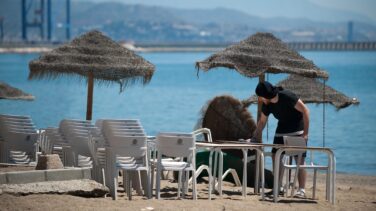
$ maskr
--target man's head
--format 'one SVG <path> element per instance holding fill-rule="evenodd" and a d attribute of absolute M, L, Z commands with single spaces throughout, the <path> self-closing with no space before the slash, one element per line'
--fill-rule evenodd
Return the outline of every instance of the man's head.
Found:
<path fill-rule="evenodd" d="M 278 93 L 278 88 L 269 83 L 270 82 L 264 81 L 265 82 L 260 82 L 257 86 L 255 90 L 257 96 L 264 98 L 261 100 L 263 100 L 265 104 L 275 97 Z"/>

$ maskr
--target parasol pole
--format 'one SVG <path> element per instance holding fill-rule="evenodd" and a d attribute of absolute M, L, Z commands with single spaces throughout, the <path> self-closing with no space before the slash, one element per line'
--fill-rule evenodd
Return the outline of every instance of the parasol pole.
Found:
<path fill-rule="evenodd" d="M 261 97 L 258 97 L 258 101 L 257 114 L 257 123 L 259 122 L 261 115 L 262 102 L 260 98 Z M 259 82 L 264 82 L 265 80 L 265 74 L 263 74 L 259 76 Z M 257 137 L 256 137 L 259 141 L 260 139 L 262 144 L 262 133 L 257 135 L 259 136 Z"/>
<path fill-rule="evenodd" d="M 93 96 L 93 81 L 94 83 L 93 75 L 93 71 L 89 71 L 88 76 L 88 86 L 87 101 L 87 105 L 86 120 L 92 120 L 92 114 Z"/>
<path fill-rule="evenodd" d="M 323 80 L 323 102 L 324 100 L 323 105 L 323 147 L 325 147 L 325 116 L 326 110 L 325 108 L 326 104 L 325 106 L 326 102 L 326 95 L 325 90 L 326 84 L 326 80 Z"/>
<path fill-rule="evenodd" d="M 261 165 L 259 165 L 260 161 L 260 158 L 258 150 L 256 153 L 256 166 L 255 166 L 257 170 L 255 172 L 255 177 L 256 179 L 256 174 L 262 171 L 264 171 L 265 170 L 261 168 Z M 261 115 L 262 102 L 259 96 L 258 98 L 257 116 L 257 123 L 259 122 Z M 259 76 L 259 82 L 264 82 L 265 80 L 265 74 L 263 74 Z M 262 144 L 262 131 L 261 133 L 256 135 L 258 135 L 258 137 L 256 137 Z M 255 193 L 259 193 L 259 187 L 260 189 L 259 185 L 258 187 L 255 191 Z"/>

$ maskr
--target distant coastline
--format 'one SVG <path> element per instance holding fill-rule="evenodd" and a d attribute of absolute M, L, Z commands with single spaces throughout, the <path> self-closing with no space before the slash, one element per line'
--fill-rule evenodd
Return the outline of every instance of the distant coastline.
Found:
<path fill-rule="evenodd" d="M 138 52 L 215 52 L 223 49 L 227 46 L 231 45 L 233 43 L 213 44 L 180 43 L 171 44 L 169 43 L 155 44 L 142 44 L 138 45 L 131 43 L 119 43 L 123 46 L 131 50 Z M 298 51 L 376 51 L 376 41 L 374 42 L 295 42 L 287 43 L 289 47 Z M 63 43 L 0 43 L 0 53 L 41 53 L 50 51 Z"/>

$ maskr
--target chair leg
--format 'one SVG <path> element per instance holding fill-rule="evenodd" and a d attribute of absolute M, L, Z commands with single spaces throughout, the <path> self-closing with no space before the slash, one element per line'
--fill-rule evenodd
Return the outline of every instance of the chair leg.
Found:
<path fill-rule="evenodd" d="M 91 178 L 97 182 L 100 182 L 98 176 L 97 177 L 97 172 L 98 170 L 96 165 L 94 163 L 91 168 Z"/>
<path fill-rule="evenodd" d="M 209 200 L 211 200 L 212 186 L 212 182 L 213 178 L 211 173 L 209 168 L 208 171 L 209 181 L 208 188 Z"/>
<path fill-rule="evenodd" d="M 150 175 L 149 179 L 150 177 L 150 185 L 151 191 L 153 191 L 154 185 L 154 181 L 155 167 L 153 166 L 154 167 L 150 167 L 149 173 Z M 151 194 L 152 196 L 152 193 Z"/>
<path fill-rule="evenodd" d="M 113 177 L 113 187 L 111 193 L 112 198 L 113 200 L 117 200 L 117 192 L 118 178 L 116 174 L 115 174 L 111 177 Z"/>
<path fill-rule="evenodd" d="M 215 170 L 213 172 L 213 169 L 215 169 L 215 165 L 214 167 L 213 165 L 213 161 L 212 156 L 213 158 L 213 153 L 214 153 L 216 152 L 212 150 L 210 151 L 209 160 L 209 165 L 208 169 L 210 169 L 207 171 L 211 171 L 212 178 L 211 182 L 209 179 L 209 184 L 211 192 L 215 190 Z"/>
<path fill-rule="evenodd" d="M 132 200 L 132 178 L 130 174 L 130 171 L 126 171 L 128 179 L 127 182 L 128 182 L 127 185 L 127 189 L 128 191 L 127 190 L 128 195 L 128 199 L 131 200 Z"/>
<path fill-rule="evenodd" d="M 128 181 L 130 180 L 130 176 L 128 175 L 128 171 L 124 170 L 122 171 L 123 179 L 123 188 L 125 193 L 128 194 L 128 189 L 127 184 L 128 186 Z"/>
<path fill-rule="evenodd" d="M 329 170 L 326 170 L 326 186 L 325 188 L 326 192 L 325 197 L 327 201 L 330 201 L 329 195 L 331 187 L 330 189 L 330 183 Z"/>
<path fill-rule="evenodd" d="M 195 200 L 197 200 L 197 192 L 196 181 L 196 177 L 195 170 L 193 170 L 192 173 L 192 177 L 193 179 L 192 184 L 193 198 Z"/>
<path fill-rule="evenodd" d="M 213 178 L 213 191 L 217 190 L 216 189 L 216 185 L 219 181 L 219 177 L 218 173 L 219 169 L 218 171 L 217 167 L 219 168 L 218 164 L 218 160 L 219 152 L 215 151 L 214 152 L 214 161 L 213 176 L 214 180 Z"/>
<path fill-rule="evenodd" d="M 159 166 L 157 167 L 156 176 L 156 198 L 159 199 L 160 199 L 160 187 L 161 173 L 162 173 Z"/>
<path fill-rule="evenodd" d="M 188 193 L 189 185 L 189 171 L 186 171 L 185 174 L 184 180 L 183 193 L 183 197 L 185 197 L 185 194 Z M 192 178 L 193 180 L 193 177 Z"/>
<path fill-rule="evenodd" d="M 180 197 L 181 188 L 182 184 L 181 186 L 182 180 L 182 171 L 180 170 L 178 174 L 178 190 L 177 195 L 179 199 Z"/>
<path fill-rule="evenodd" d="M 148 170 L 146 171 L 147 175 L 147 195 L 148 199 L 151 199 L 151 190 L 152 192 L 150 177 L 151 179 L 150 170 Z"/>
<path fill-rule="evenodd" d="M 102 176 L 103 185 L 106 186 L 106 180 L 105 173 L 105 169 L 103 168 L 101 168 L 101 172 Z"/>
<path fill-rule="evenodd" d="M 317 169 L 314 169 L 313 182 L 313 191 L 312 198 L 315 199 L 316 199 L 315 192 L 316 194 L 316 185 L 317 173 Z"/>
<path fill-rule="evenodd" d="M 143 195 L 143 191 L 142 182 L 141 171 L 134 172 L 133 170 L 132 180 L 134 178 L 136 178 L 137 185 L 136 186 L 137 194 L 139 195 Z"/>
<path fill-rule="evenodd" d="M 219 183 L 218 187 L 219 195 L 222 196 L 222 183 L 223 167 L 223 153 L 220 153 L 219 156 L 219 165 L 218 180 L 219 180 L 218 185 Z"/>
<path fill-rule="evenodd" d="M 284 187 L 285 191 L 283 195 L 286 197 L 288 194 L 289 188 L 290 188 L 289 173 L 290 169 L 286 168 L 284 168 L 285 170 L 284 169 L 285 179 L 285 183 Z M 282 181 L 283 178 L 280 180 Z M 283 176 L 283 174 L 281 175 Z"/>

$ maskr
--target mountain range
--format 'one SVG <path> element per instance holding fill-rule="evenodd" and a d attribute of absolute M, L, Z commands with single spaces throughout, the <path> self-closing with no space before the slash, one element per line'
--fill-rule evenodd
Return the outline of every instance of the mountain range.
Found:
<path fill-rule="evenodd" d="M 186 9 L 156 6 L 149 6 L 137 4 L 127 4 L 116 2 L 108 2 L 98 3 L 94 2 L 72 1 L 71 8 L 71 32 L 73 37 L 91 29 L 99 29 L 117 41 L 130 41 L 138 43 L 213 43 L 236 42 L 256 32 L 262 31 L 271 32 L 284 41 L 347 41 L 348 27 L 348 21 L 353 21 L 353 41 L 376 41 L 376 26 L 372 20 L 357 14 L 349 14 L 349 20 L 344 22 L 346 13 L 333 11 L 333 18 L 326 21 L 311 20 L 306 18 L 279 17 L 267 18 L 253 15 L 237 10 L 224 8 L 206 9 Z M 21 39 L 21 0 L 0 0 L 0 15 L 4 21 L 4 41 L 16 41 Z M 65 40 L 65 1 L 52 1 L 53 27 L 53 40 Z M 29 29 L 28 40 L 40 40 L 38 29 Z M 35 20 L 34 13 L 30 12 L 28 19 Z M 36 4 L 31 4 L 30 9 L 37 8 Z M 323 13 L 328 16 L 329 12 L 327 8 Z"/>

